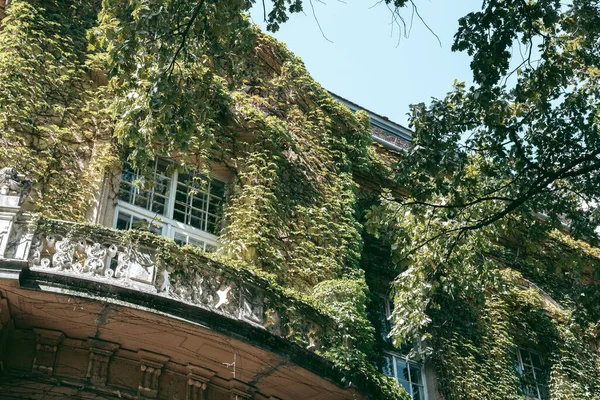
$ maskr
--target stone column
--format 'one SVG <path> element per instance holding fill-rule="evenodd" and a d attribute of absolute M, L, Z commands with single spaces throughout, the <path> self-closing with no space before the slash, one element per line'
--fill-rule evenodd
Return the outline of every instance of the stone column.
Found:
<path fill-rule="evenodd" d="M 30 186 L 30 182 L 25 180 L 23 176 L 18 174 L 14 168 L 9 167 L 0 169 L 0 259 L 8 258 L 7 251 L 9 241 L 14 234 L 16 220 L 21 211 L 21 204 L 23 199 L 28 193 Z M 23 259 L 26 255 L 25 247 L 17 243 L 17 249 L 13 249 L 12 254 L 10 258 L 19 258 Z"/>

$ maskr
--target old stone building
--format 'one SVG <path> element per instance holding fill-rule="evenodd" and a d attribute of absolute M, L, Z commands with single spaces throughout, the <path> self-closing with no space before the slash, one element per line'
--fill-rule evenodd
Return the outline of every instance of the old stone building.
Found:
<path fill-rule="evenodd" d="M 125 167 L 117 183 L 118 197 L 101 196 L 94 215 L 100 226 L 74 224 L 67 221 L 40 219 L 21 208 L 32 183 L 10 166 L 2 169 L 0 204 L 2 234 L 0 244 L 1 361 L 0 398 L 99 398 L 230 399 L 350 399 L 370 397 L 369 382 L 343 382 L 343 374 L 314 352 L 320 348 L 320 337 L 335 327 L 328 318 L 307 306 L 286 312 L 286 298 L 271 292 L 267 281 L 196 254 L 192 255 L 195 268 L 175 276 L 153 235 L 166 236 L 179 245 L 191 244 L 209 252 L 219 244 L 213 233 L 216 215 L 210 211 L 223 200 L 227 176 L 215 177 L 205 191 L 180 204 L 179 195 L 185 188 L 186 176 L 167 173 L 168 160 L 160 159 L 155 163 L 152 190 L 144 192 L 132 186 L 136 172 Z M 401 353 L 389 353 L 389 373 L 400 378 L 416 399 L 436 399 L 433 374 L 427 378 L 423 364 L 407 360 Z M 396 151 L 407 145 L 411 132 L 372 113 L 373 120 L 383 122 L 373 128 L 373 137 L 384 151 Z M 119 233 L 152 219 L 157 206 L 164 217 L 150 224 L 149 234 L 141 240 L 123 240 Z M 202 208 L 195 213 L 196 198 L 202 197 Z"/>

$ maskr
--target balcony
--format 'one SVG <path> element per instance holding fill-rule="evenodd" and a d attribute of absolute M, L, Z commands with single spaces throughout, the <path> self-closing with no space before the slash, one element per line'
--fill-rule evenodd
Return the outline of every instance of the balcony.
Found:
<path fill-rule="evenodd" d="M 277 399 L 302 399 L 308 393 L 327 399 L 365 398 L 361 393 L 379 392 L 365 376 L 353 376 L 351 385 L 344 382 L 348 377 L 318 354 L 328 348 L 335 329 L 334 321 L 307 304 L 289 296 L 268 277 L 242 266 L 229 265 L 191 245 L 181 247 L 172 240 L 147 231 L 133 230 L 121 231 L 101 226 L 49 219 L 28 214 L 21 209 L 23 183 L 14 178 L 10 187 L 0 184 L 0 360 L 7 375 L 20 379 L 50 375 L 51 381 L 35 379 L 35 385 L 46 391 L 71 386 L 73 390 L 110 391 L 129 398 L 179 398 L 173 393 L 197 393 L 180 398 L 203 399 L 205 390 L 226 391 L 236 398 Z M 206 342 L 201 353 L 186 347 L 196 341 Z M 86 351 L 90 355 L 78 371 L 75 367 Z M 13 385 L 16 394 L 27 385 Z"/>
<path fill-rule="evenodd" d="M 268 281 L 245 269 L 237 269 L 209 258 L 206 254 L 192 246 L 180 247 L 172 241 L 149 232 L 139 231 L 120 231 L 98 226 L 47 219 L 37 219 L 32 224 L 30 249 L 27 256 L 29 276 L 35 276 L 58 282 L 76 282 L 80 287 L 110 288 L 111 292 L 127 296 L 135 293 L 137 297 L 178 303 L 182 306 L 191 306 L 235 320 L 241 321 L 280 337 L 288 339 L 312 351 L 319 349 L 322 326 L 331 326 L 332 321 L 317 312 L 309 306 L 287 297 Z M 26 239 L 18 241 L 24 243 Z"/>

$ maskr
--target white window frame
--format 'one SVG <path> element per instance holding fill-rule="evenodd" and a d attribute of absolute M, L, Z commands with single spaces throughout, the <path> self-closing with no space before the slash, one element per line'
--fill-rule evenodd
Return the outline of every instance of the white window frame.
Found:
<path fill-rule="evenodd" d="M 385 315 L 385 321 L 381 321 L 385 325 L 381 327 L 382 329 L 382 337 L 385 342 L 390 342 L 388 335 L 391 331 L 393 327 L 391 317 L 393 305 L 392 300 L 386 295 L 378 294 L 379 300 L 383 303 Z M 377 307 L 379 313 L 381 303 Z"/>
<path fill-rule="evenodd" d="M 186 240 L 191 239 L 205 243 L 200 247 L 203 251 L 216 249 L 219 245 L 218 237 L 211 233 L 173 219 L 174 208 L 179 172 L 176 171 L 169 175 L 170 180 L 168 195 L 165 206 L 166 214 L 160 214 L 120 199 L 118 199 L 114 214 L 113 222 L 112 226 L 116 228 L 119 214 L 122 213 L 131 215 L 135 217 L 144 219 L 153 224 L 162 228 L 162 235 L 171 239 L 175 239 L 175 235 L 178 233 L 186 236 Z M 211 176 L 209 183 L 216 180 L 226 185 L 225 181 Z M 207 201 L 205 211 L 208 215 L 208 208 L 211 201 Z M 210 197 L 210 186 L 208 186 L 207 191 Z M 135 190 L 140 190 L 136 186 Z"/>
<path fill-rule="evenodd" d="M 540 370 L 543 366 L 543 362 L 542 358 L 540 354 L 536 352 L 523 347 L 518 347 L 517 352 L 518 372 L 521 377 L 525 372 L 525 364 L 521 354 L 522 351 L 529 353 L 530 362 L 528 366 L 532 371 L 535 384 L 536 395 L 532 396 L 526 393 L 522 393 L 525 399 L 540 400 L 544 400 L 540 392 L 540 385 L 545 386 L 544 382 L 539 381 L 536 373 L 536 369 Z M 535 354 L 539 359 L 541 368 L 535 367 L 533 364 L 533 359 L 532 354 Z"/>
<path fill-rule="evenodd" d="M 402 383 L 397 370 L 397 365 L 396 360 L 400 360 L 410 366 L 414 367 L 419 370 L 420 375 L 421 379 L 421 384 L 414 384 L 421 387 L 423 391 L 423 400 L 428 400 L 427 386 L 426 375 L 424 369 L 423 363 L 412 360 L 406 355 L 401 355 L 397 353 L 390 352 L 386 352 L 384 356 L 391 358 L 392 366 L 393 376 L 402 387 Z M 413 389 L 412 375 L 409 367 L 409 382 L 410 392 L 408 392 L 412 399 L 415 400 L 414 396 Z M 402 379 L 402 381 L 407 382 L 406 380 Z"/>

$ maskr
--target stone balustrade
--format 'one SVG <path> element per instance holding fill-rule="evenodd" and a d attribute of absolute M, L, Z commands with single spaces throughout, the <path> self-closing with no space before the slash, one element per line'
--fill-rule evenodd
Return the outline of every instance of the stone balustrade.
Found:
<path fill-rule="evenodd" d="M 96 283 L 121 287 L 171 299 L 194 306 L 260 327 L 276 335 L 298 343 L 312 351 L 320 349 L 320 336 L 324 325 L 332 326 L 332 321 L 307 305 L 288 298 L 272 289 L 267 280 L 254 276 L 251 272 L 237 269 L 209 259 L 201 252 L 189 247 L 183 249 L 170 240 L 147 232 L 119 231 L 103 227 L 47 219 L 26 223 L 10 237 L 23 236 L 21 242 L 26 242 L 28 251 L 21 251 L 22 261 L 26 260 L 31 271 L 37 271 L 92 281 Z"/>

